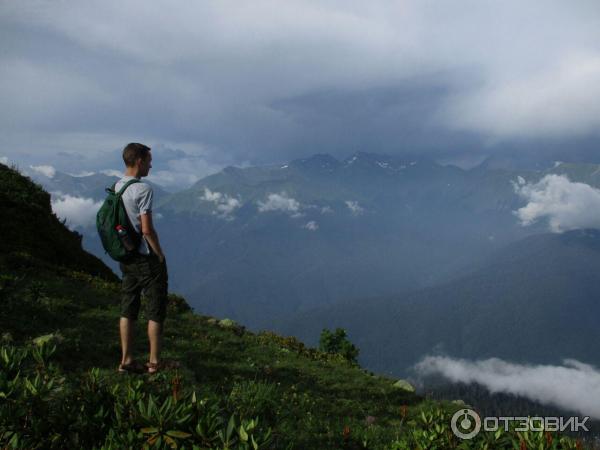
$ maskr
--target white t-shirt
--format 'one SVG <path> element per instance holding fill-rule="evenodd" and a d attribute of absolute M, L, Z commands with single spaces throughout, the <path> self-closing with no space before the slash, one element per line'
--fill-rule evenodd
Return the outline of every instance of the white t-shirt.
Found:
<path fill-rule="evenodd" d="M 144 182 L 139 182 L 130 185 L 125 191 L 122 196 L 122 200 L 128 217 L 131 223 L 140 234 L 142 234 L 140 215 L 152 212 L 153 192 L 152 187 L 148 184 Z M 115 184 L 115 192 L 117 192 L 129 181 L 136 178 L 132 176 L 124 176 Z M 147 242 L 142 237 L 138 252 L 147 256 L 150 252 Z"/>

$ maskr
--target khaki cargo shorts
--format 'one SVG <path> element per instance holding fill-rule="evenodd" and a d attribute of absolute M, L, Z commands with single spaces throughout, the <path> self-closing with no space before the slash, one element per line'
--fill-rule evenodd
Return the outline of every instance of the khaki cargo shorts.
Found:
<path fill-rule="evenodd" d="M 146 300 L 145 311 L 148 319 L 156 322 L 163 323 L 166 316 L 168 285 L 168 277 L 166 261 L 160 262 L 156 254 L 148 255 L 135 255 L 126 262 L 118 263 L 122 272 L 121 305 L 121 317 L 137 320 L 141 304 L 141 294 L 143 293 Z"/>

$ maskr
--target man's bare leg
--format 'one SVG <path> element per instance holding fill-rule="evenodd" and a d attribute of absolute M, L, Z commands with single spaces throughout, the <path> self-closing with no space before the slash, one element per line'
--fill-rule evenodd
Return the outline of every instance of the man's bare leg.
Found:
<path fill-rule="evenodd" d="M 155 364 L 159 362 L 161 348 L 162 328 L 162 324 L 152 320 L 148 320 L 148 335 L 150 346 L 150 355 L 149 362 Z"/>
<path fill-rule="evenodd" d="M 119 326 L 120 324 L 120 332 L 122 352 L 122 359 L 121 364 L 130 364 L 133 360 L 132 351 L 133 353 L 133 334 L 135 325 L 135 321 L 121 316 Z"/>

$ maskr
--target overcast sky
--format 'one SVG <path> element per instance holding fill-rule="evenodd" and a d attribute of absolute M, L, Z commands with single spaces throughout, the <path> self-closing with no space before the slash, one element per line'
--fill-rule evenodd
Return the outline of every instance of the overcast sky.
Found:
<path fill-rule="evenodd" d="M 146 142 L 160 154 L 165 178 L 181 172 L 186 177 L 202 176 L 229 165 L 278 163 L 322 151 L 343 158 L 358 150 L 394 154 L 422 152 L 439 158 L 474 161 L 485 155 L 501 152 L 545 152 L 552 158 L 600 158 L 600 3 L 593 1 L 434 0 L 406 1 L 200 1 L 18 1 L 0 2 L 0 157 L 23 164 L 48 164 L 69 172 L 120 168 L 119 151 L 129 141 Z"/>

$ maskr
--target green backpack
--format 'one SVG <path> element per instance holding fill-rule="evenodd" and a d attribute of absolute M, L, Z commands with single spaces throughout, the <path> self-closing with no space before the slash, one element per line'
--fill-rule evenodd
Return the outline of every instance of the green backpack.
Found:
<path fill-rule="evenodd" d="M 115 188 L 116 184 L 110 188 L 106 188 L 107 196 L 104 202 L 97 213 L 96 222 L 97 229 L 104 248 L 107 254 L 113 259 L 120 262 L 128 260 L 132 255 L 137 253 L 137 250 L 141 241 L 141 237 L 130 222 L 121 197 L 127 188 L 132 184 L 139 182 L 139 180 L 135 179 L 127 182 L 119 192 L 115 192 Z"/>

